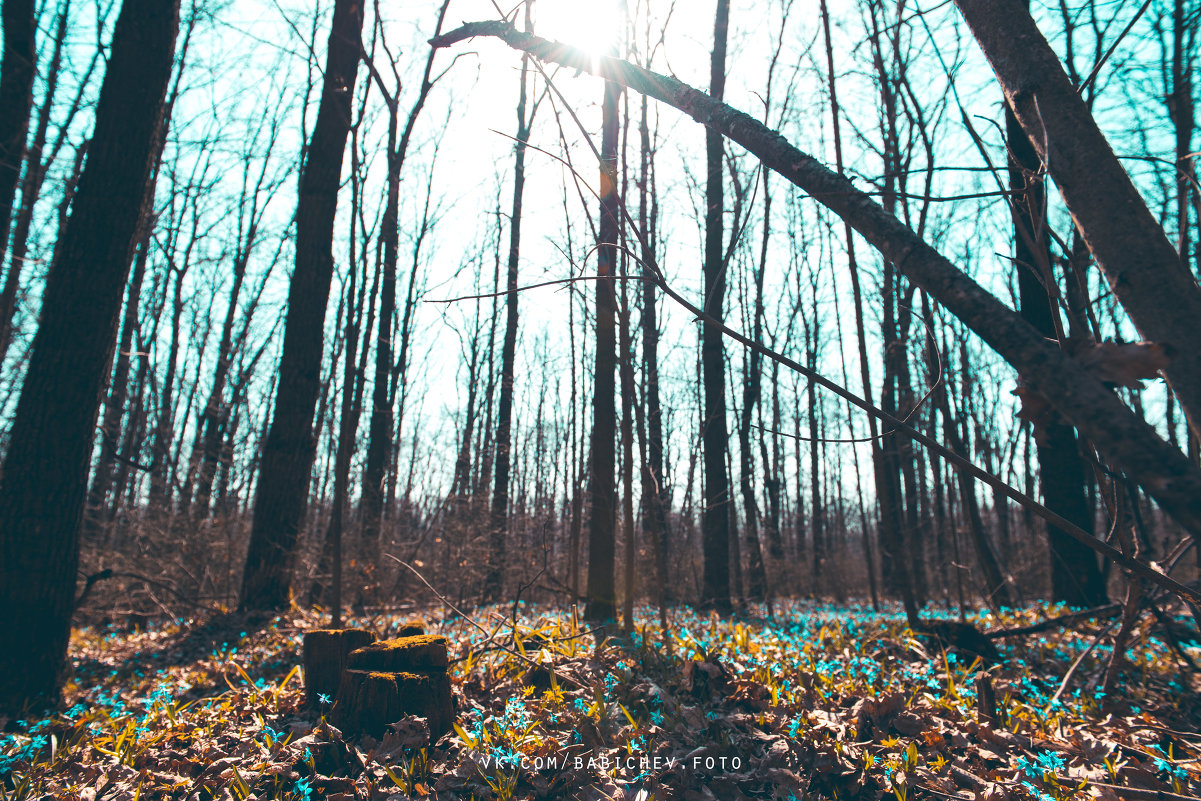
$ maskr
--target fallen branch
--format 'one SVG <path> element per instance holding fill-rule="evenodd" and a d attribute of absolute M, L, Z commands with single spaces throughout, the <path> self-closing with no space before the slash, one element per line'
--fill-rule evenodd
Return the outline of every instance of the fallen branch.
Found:
<path fill-rule="evenodd" d="M 1025 384 L 1042 393 L 1111 461 L 1122 466 L 1173 517 L 1191 531 L 1201 532 L 1201 472 L 1177 449 L 1164 442 L 1144 419 L 1137 416 L 1104 384 L 1038 332 L 845 178 L 835 173 L 750 116 L 736 110 L 679 81 L 613 58 L 595 59 L 571 47 L 522 32 L 505 21 L 472 22 L 429 42 L 439 48 L 476 36 L 492 36 L 538 58 L 594 74 L 663 101 L 740 144 L 774 170 L 847 221 L 908 278 L 953 313 L 1019 371 Z M 930 448 L 1021 504 L 1038 504 L 966 460 L 955 458 L 945 447 L 797 364 L 721 326 L 722 330 L 744 344 L 808 376 Z M 1130 558 L 1045 509 L 1040 514 L 1095 551 L 1182 597 L 1201 603 L 1201 595 L 1145 563 Z M 660 287 L 676 301 L 697 309 L 667 289 L 659 274 Z"/>
<path fill-rule="evenodd" d="M 1015 636 L 1024 636 L 1068 626 L 1079 621 L 1097 618 L 1106 618 L 1114 616 L 1122 610 L 1122 604 L 1114 603 L 1103 606 L 1071 613 L 1047 619 L 1039 623 L 1021 627 L 994 630 L 986 633 L 987 637 L 994 639 Z"/>

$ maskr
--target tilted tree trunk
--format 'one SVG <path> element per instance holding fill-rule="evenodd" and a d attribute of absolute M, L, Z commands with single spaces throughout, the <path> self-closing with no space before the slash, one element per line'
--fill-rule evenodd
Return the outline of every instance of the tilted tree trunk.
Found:
<path fill-rule="evenodd" d="M 289 291 L 287 317 L 272 421 L 263 447 L 250 541 L 242 583 L 241 610 L 270 610 L 282 608 L 288 603 L 292 557 L 304 515 L 314 451 L 312 423 L 320 382 L 325 317 L 333 271 L 332 238 L 341 170 L 351 119 L 350 107 L 361 50 L 360 39 L 364 14 L 362 0 L 336 0 L 321 99 L 301 176 L 296 218 L 296 260 Z"/>
<path fill-rule="evenodd" d="M 1201 349 L 1195 347 L 1196 324 L 1201 317 L 1201 289 L 1126 173 L 1043 35 L 1020 0 L 955 0 L 959 9 L 993 69 L 1014 115 L 1061 194 L 1077 226 L 1119 301 L 1142 336 L 1169 349 L 1170 362 L 1163 371 L 1195 431 L 1201 426 Z"/>
<path fill-rule="evenodd" d="M 703 325 L 701 332 L 701 357 L 704 393 L 702 434 L 704 457 L 704 501 L 702 515 L 702 543 L 704 566 L 700 603 L 724 613 L 731 611 L 730 568 L 729 479 L 726 468 L 728 441 L 725 395 L 725 368 L 723 338 L 719 330 Z M 718 131 L 706 129 L 706 197 L 703 309 L 720 322 L 723 318 L 726 277 L 723 241 L 723 198 L 724 140 Z M 710 96 L 720 103 L 724 93 L 729 7 L 729 0 L 717 0 L 710 68 Z"/>
<path fill-rule="evenodd" d="M 616 616 L 615 560 L 616 518 L 617 514 L 615 454 L 617 434 L 615 399 L 616 340 L 616 290 L 615 273 L 618 230 L 617 164 L 619 84 L 605 82 L 602 109 L 602 129 L 600 193 L 601 198 L 600 219 L 597 235 L 596 344 L 593 399 L 594 415 L 590 447 L 591 459 L 590 484 L 589 549 L 585 617 L 591 621 L 610 623 Z"/>
<path fill-rule="evenodd" d="M 679 81 L 613 58 L 590 59 L 587 54 L 564 45 L 520 32 L 504 21 L 468 23 L 434 41 L 435 46 L 446 46 L 474 36 L 493 36 L 540 58 L 601 76 L 667 103 L 742 145 L 762 160 L 765 166 L 779 173 L 842 218 L 917 284 L 969 327 L 1019 371 L 1026 385 L 1043 394 L 1066 417 L 1113 463 L 1121 466 L 1173 517 L 1192 532 L 1201 532 L 1201 473 L 1184 455 L 1164 442 L 1147 423 L 1129 410 L 1113 392 L 1080 364 L 1049 343 L 1018 316 L 850 182 L 830 170 L 751 117 L 721 103 Z M 1079 534 L 1091 547 L 1172 591 L 1199 600 L 1201 596 L 1144 564 L 1128 559 L 1110 546 Z M 972 475 L 985 479 L 982 469 L 956 461 L 953 453 L 905 425 L 904 431 Z M 880 419 L 898 422 L 856 398 L 854 403 Z M 796 371 L 801 365 L 774 354 Z M 672 291 L 675 302 L 696 308 Z M 722 329 L 745 344 L 750 341 L 727 329 Z M 1012 497 L 1023 497 L 1008 487 L 1004 490 Z"/>
<path fill-rule="evenodd" d="M 44 288 L 42 313 L 10 434 L 10 442 L 0 478 L 0 642 L 22 644 L 0 652 L 0 713 L 17 714 L 25 705 L 39 707 L 56 702 L 63 677 L 71 614 L 74 606 L 80 530 L 101 389 L 111 363 L 121 304 L 139 227 L 147 203 L 149 178 L 157 146 L 179 24 L 178 1 L 125 0 L 114 30 L 108 68 L 99 96 L 88 158 Z"/>

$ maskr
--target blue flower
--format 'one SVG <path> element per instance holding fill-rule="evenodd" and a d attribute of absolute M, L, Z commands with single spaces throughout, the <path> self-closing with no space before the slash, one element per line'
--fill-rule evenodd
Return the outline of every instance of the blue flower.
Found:
<path fill-rule="evenodd" d="M 324 693 L 318 693 L 318 700 L 321 705 L 329 705 L 331 702 L 330 696 Z"/>

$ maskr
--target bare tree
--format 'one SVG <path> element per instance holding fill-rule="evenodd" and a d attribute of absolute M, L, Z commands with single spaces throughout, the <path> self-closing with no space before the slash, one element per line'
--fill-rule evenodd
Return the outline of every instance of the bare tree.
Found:
<path fill-rule="evenodd" d="M 615 570 L 617 501 L 616 494 L 616 464 L 617 416 L 615 404 L 616 336 L 616 316 L 617 302 L 615 277 L 619 205 L 617 176 L 618 104 L 621 88 L 615 83 L 605 82 L 602 109 L 602 128 L 600 194 L 601 199 L 600 220 L 597 230 L 596 347 L 593 402 L 594 414 L 590 446 L 591 453 L 589 534 L 586 619 L 606 623 L 616 620 L 616 593 Z"/>
<path fill-rule="evenodd" d="M 704 391 L 704 422 L 702 434 L 704 454 L 704 505 L 702 515 L 704 574 L 701 603 L 723 612 L 731 611 L 730 568 L 729 477 L 727 471 L 728 432 L 725 399 L 725 363 L 722 334 L 716 328 L 706 325 L 701 330 L 701 357 Z M 723 244 L 723 184 L 724 150 L 723 138 L 717 131 L 706 129 L 706 164 L 707 174 L 705 199 L 704 308 L 718 323 L 724 319 L 724 301 L 726 282 L 726 261 Z M 729 6 L 728 0 L 717 0 L 710 68 L 710 96 L 720 103 L 724 93 Z"/>
<path fill-rule="evenodd" d="M 514 370 L 518 321 L 518 277 L 522 207 L 525 179 L 525 156 L 537 103 L 527 116 L 527 84 L 530 58 L 523 53 L 517 109 L 517 134 L 515 138 L 513 191 L 509 228 L 509 244 L 506 279 L 506 313 L 500 366 L 500 392 L 497 409 L 494 474 L 489 522 L 490 542 L 483 597 L 492 601 L 500 600 L 506 543 L 512 455 L 512 425 Z M 527 32 L 532 29 L 531 10 L 532 2 L 525 4 L 525 24 Z"/>
<path fill-rule="evenodd" d="M 25 646 L 0 653 L 0 710 L 10 713 L 55 702 L 61 685 L 71 616 L 74 607 L 80 533 L 91 450 L 102 385 L 111 361 L 121 304 L 140 221 L 148 202 L 149 177 L 157 146 L 179 24 L 179 2 L 125 0 L 116 24 L 107 71 L 99 98 L 88 157 L 44 292 L 43 308 L 0 480 L 0 639 Z"/>
<path fill-rule="evenodd" d="M 272 422 L 263 448 L 251 536 L 243 578 L 240 608 L 247 610 L 281 609 L 287 603 L 293 553 L 304 514 L 314 454 L 312 427 L 323 349 L 323 329 L 333 270 L 332 239 L 340 175 L 350 123 L 350 106 L 361 50 L 361 34 L 364 12 L 361 0 L 336 0 L 320 104 L 301 174 L 301 185 L 296 215 L 296 262 L 289 289 L 287 317 Z"/>

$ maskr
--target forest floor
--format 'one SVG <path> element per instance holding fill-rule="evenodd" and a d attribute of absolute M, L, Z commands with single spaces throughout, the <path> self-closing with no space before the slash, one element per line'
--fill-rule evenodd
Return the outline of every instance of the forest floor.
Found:
<path fill-rule="evenodd" d="M 326 622 L 313 611 L 294 610 L 255 627 L 233 616 L 118 633 L 85 627 L 72 636 L 73 678 L 66 688 L 66 711 L 41 720 L 0 721 L 0 798 L 111 799 L 517 798 L 712 799 L 768 798 L 879 799 L 1176 801 L 1201 794 L 1201 680 L 1196 672 L 1201 646 L 1164 635 L 1155 617 L 1145 616 L 1132 637 L 1119 697 L 1099 699 L 1115 621 L 1091 620 L 1067 628 L 994 640 L 1004 661 L 989 668 L 968 653 L 948 652 L 907 630 L 898 609 L 788 603 L 765 616 L 718 617 L 672 608 L 665 639 L 654 609 L 641 608 L 635 633 L 601 641 L 570 612 L 532 605 L 472 611 L 487 635 L 459 615 L 421 614 L 431 632 L 449 637 L 458 723 L 431 748 L 408 747 L 399 732 L 328 748 L 342 736 L 324 720 L 328 708 L 306 709 L 299 664 L 302 634 Z M 1031 609 L 968 615 L 985 632 L 1036 623 L 1063 609 Z M 416 613 L 411 611 L 349 621 L 385 637 Z M 976 695 L 986 676 L 995 694 L 997 717 L 982 716 Z M 552 667 L 557 680 L 548 688 L 540 666 Z"/>

